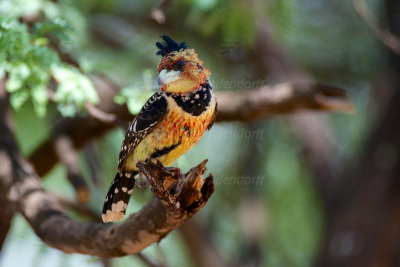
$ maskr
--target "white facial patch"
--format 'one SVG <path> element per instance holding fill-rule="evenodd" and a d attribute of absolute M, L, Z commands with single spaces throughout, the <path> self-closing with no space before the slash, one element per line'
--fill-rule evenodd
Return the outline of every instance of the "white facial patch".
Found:
<path fill-rule="evenodd" d="M 158 81 L 159 85 L 164 85 L 175 81 L 181 78 L 181 73 L 180 71 L 170 70 L 169 71 L 165 69 L 159 73 Z"/>

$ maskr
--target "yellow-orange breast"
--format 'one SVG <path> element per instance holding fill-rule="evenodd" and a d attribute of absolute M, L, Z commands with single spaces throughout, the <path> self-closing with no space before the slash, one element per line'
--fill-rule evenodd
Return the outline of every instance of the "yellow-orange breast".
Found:
<path fill-rule="evenodd" d="M 125 169 L 130 170 L 137 170 L 136 165 L 137 161 L 148 159 L 156 149 L 160 150 L 166 147 L 170 147 L 177 144 L 180 144 L 167 154 L 158 158 L 166 167 L 171 164 L 183 154 L 189 151 L 200 139 L 206 130 L 214 115 L 216 102 L 214 98 L 213 98 L 208 109 L 198 116 L 194 116 L 182 110 L 172 99 L 168 99 L 169 107 L 169 112 L 163 120 L 148 136 L 144 138 L 129 156 L 125 165 Z"/>

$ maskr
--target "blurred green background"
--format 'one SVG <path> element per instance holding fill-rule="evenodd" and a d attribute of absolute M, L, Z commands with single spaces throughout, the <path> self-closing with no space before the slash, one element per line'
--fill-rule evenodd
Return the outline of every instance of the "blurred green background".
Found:
<path fill-rule="evenodd" d="M 165 22 L 157 23 L 151 16 L 153 8 L 159 5 L 158 1 L 102 0 L 0 0 L 0 15 L 4 18 L 26 18 L 36 14 L 44 21 L 55 21 L 59 27 L 50 31 L 59 32 L 62 50 L 78 61 L 85 75 L 102 75 L 122 88 L 116 102 L 127 102 L 132 112 L 137 112 L 153 89 L 157 89 L 157 65 L 159 61 L 155 45 L 160 35 L 167 34 L 178 41 L 184 41 L 196 50 L 211 72 L 215 90 L 247 90 L 240 81 L 251 82 L 251 86 L 286 81 L 285 77 L 257 62 L 256 40 L 260 24 L 265 23 L 271 32 L 273 40 L 296 66 L 321 83 L 344 88 L 357 109 L 355 114 L 306 113 L 326 124 L 327 138 L 335 151 L 331 156 L 332 170 L 341 169 L 352 162 L 363 145 L 376 113 L 371 84 L 386 64 L 386 51 L 354 10 L 350 0 L 270 0 L 266 1 L 190 0 L 171 1 L 165 11 Z M 296 133 L 296 115 L 286 115 L 248 123 L 217 123 L 190 152 L 180 159 L 176 165 L 187 170 L 204 159 L 209 158 L 208 169 L 216 178 L 216 190 L 208 203 L 195 217 L 196 222 L 203 226 L 224 258 L 234 262 L 243 262 L 243 266 L 311 266 L 321 249 L 326 220 L 324 206 L 309 166 L 305 161 L 300 138 Z M 12 228 L 0 257 L 0 266 L 103 266 L 98 259 L 88 256 L 64 254 L 43 244 L 34 234 L 22 217 L 15 216 Z M 80 153 L 80 164 L 86 179 L 91 186 L 90 207 L 100 213 L 106 190 L 115 173 L 119 149 L 124 133 L 122 129 L 117 129 L 89 144 Z M 27 157 L 50 135 L 51 126 L 62 117 L 55 104 L 48 104 L 45 112 L 40 110 L 40 104 L 28 101 L 13 112 L 19 145 Z M 154 244 L 144 250 L 143 254 L 168 266 L 195 266 L 189 251 L 178 231 L 174 231 L 158 244 Z M 65 171 L 59 163 L 46 177 L 43 183 L 46 189 L 74 199 L 74 190 L 65 178 Z M 127 213 L 135 212 L 152 197 L 149 188 L 136 189 Z M 137 256 L 112 259 L 112 266 L 146 266 Z M 386 20 L 381 1 L 367 1 L 373 13 L 380 19 Z M 97 173 L 99 181 L 94 186 L 89 163 L 94 160 L 99 169 Z M 59 108 L 62 114 L 74 116 L 78 110 Z M 80 215 L 72 212 L 70 215 L 80 219 Z"/>

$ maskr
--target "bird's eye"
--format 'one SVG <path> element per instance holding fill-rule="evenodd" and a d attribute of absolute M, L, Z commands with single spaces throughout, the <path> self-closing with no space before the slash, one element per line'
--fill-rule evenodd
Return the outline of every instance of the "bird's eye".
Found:
<path fill-rule="evenodd" d="M 185 66 L 185 61 L 181 59 L 179 60 L 175 63 L 173 67 L 175 69 L 173 70 L 179 71 L 183 71 L 183 70 Z"/>

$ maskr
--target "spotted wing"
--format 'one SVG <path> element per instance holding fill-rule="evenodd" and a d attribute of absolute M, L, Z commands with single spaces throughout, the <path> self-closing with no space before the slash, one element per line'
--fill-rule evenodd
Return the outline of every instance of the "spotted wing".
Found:
<path fill-rule="evenodd" d="M 126 133 L 121 149 L 119 156 L 118 169 L 120 173 L 122 173 L 127 158 L 131 153 L 137 146 L 164 118 L 168 111 L 168 103 L 164 92 L 157 92 L 147 101 L 130 125 Z"/>

